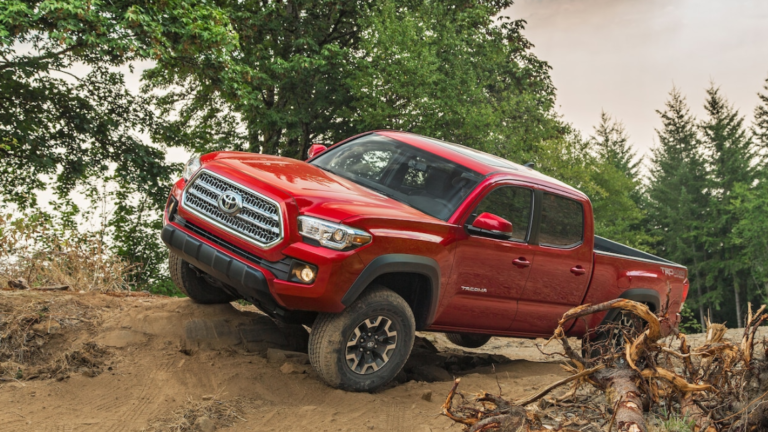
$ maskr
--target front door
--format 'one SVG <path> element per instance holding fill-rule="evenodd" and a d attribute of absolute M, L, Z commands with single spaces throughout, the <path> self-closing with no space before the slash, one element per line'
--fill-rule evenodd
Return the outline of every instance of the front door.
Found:
<path fill-rule="evenodd" d="M 447 286 L 446 301 L 444 311 L 435 322 L 436 325 L 482 331 L 503 331 L 508 329 L 515 317 L 517 300 L 523 292 L 533 263 L 533 252 L 527 244 L 532 217 L 533 190 L 506 184 L 494 187 L 485 195 L 466 221 L 463 237 L 457 242 L 452 277 Z M 471 225 L 476 217 L 485 212 L 501 217 L 512 223 L 513 229 L 512 237 L 508 239 L 491 238 L 474 233 L 466 227 Z"/>
<path fill-rule="evenodd" d="M 583 205 L 574 199 L 548 192 L 537 192 L 541 207 L 537 234 L 531 243 L 531 247 L 535 252 L 535 262 L 532 266 L 525 289 L 519 299 L 517 316 L 510 328 L 513 332 L 540 335 L 550 335 L 565 312 L 581 303 L 588 287 L 593 266 L 593 238 L 584 239 L 584 223 L 585 217 Z"/>

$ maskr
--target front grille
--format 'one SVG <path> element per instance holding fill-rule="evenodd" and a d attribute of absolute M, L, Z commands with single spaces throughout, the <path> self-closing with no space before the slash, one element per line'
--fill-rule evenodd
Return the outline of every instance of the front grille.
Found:
<path fill-rule="evenodd" d="M 245 237 L 253 243 L 263 247 L 269 246 L 282 239 L 282 226 L 280 222 L 280 209 L 277 203 L 253 191 L 247 189 L 235 183 L 206 171 L 202 171 L 194 179 L 191 185 L 187 187 L 183 199 L 183 206 L 187 209 L 231 232 Z M 220 196 L 227 191 L 237 192 L 242 198 L 243 209 L 236 215 L 230 216 L 220 211 L 217 203 Z"/>

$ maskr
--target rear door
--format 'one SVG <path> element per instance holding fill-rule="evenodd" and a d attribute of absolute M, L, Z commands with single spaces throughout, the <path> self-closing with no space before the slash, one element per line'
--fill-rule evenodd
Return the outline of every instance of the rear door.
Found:
<path fill-rule="evenodd" d="M 571 197 L 546 190 L 536 192 L 536 210 L 534 235 L 530 243 L 536 257 L 524 290 L 518 302 L 518 312 L 510 330 L 520 333 L 543 335 L 549 335 L 556 327 L 559 320 L 566 311 L 581 303 L 588 287 L 593 264 L 593 236 L 586 237 L 585 220 L 588 215 L 582 203 Z"/>
<path fill-rule="evenodd" d="M 491 332 L 507 330 L 515 317 L 517 300 L 523 292 L 533 261 L 533 252 L 527 244 L 532 220 L 533 189 L 513 184 L 500 184 L 492 187 L 474 208 L 464 225 L 463 237 L 457 241 L 452 278 L 447 285 L 445 312 L 435 321 L 437 325 Z M 486 212 L 513 222 L 513 237 L 507 240 L 486 237 L 471 233 L 466 227 L 471 224 L 478 215 Z"/>

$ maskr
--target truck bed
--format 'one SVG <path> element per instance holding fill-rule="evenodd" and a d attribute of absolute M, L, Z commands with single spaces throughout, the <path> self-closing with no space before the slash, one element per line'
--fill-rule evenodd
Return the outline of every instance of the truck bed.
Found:
<path fill-rule="evenodd" d="M 619 243 L 599 236 L 595 236 L 594 252 L 608 255 L 615 255 L 633 259 L 669 264 L 669 265 L 680 266 L 673 262 L 656 256 L 639 250 Z"/>
<path fill-rule="evenodd" d="M 631 297 L 635 300 L 648 303 L 657 314 L 667 308 L 673 311 L 678 311 L 687 293 L 687 271 L 684 266 L 601 237 L 595 236 L 594 269 L 588 292 L 582 304 L 596 304 L 610 299 Z M 579 320 L 568 333 L 575 336 L 583 335 L 587 329 L 593 329 L 600 324 L 608 314 L 604 312 L 590 316 L 585 320 Z M 668 315 L 667 327 L 676 326 L 679 318 L 676 313 Z M 668 290 L 671 298 L 666 299 Z"/>

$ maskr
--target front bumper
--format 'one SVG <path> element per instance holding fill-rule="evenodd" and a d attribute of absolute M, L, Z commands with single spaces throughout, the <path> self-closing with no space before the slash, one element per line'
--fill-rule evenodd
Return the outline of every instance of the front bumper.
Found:
<path fill-rule="evenodd" d="M 253 303 L 262 310 L 271 315 L 280 317 L 285 315 L 285 310 L 280 307 L 270 292 L 268 283 L 264 273 L 233 258 L 223 253 L 170 224 L 166 224 L 162 229 L 161 238 L 171 251 L 202 271 L 210 275 L 233 288 L 244 298 Z"/>

